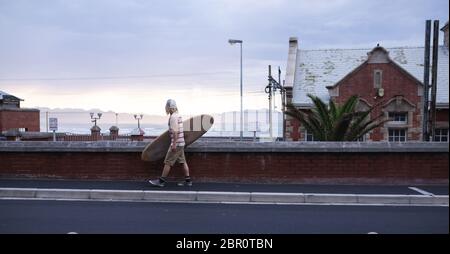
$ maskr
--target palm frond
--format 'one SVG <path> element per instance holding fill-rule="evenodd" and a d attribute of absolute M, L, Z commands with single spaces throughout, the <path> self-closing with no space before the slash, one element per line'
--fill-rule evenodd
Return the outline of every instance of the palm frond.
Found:
<path fill-rule="evenodd" d="M 312 100 L 315 106 L 313 110 L 313 112 L 317 117 L 322 127 L 325 131 L 326 133 L 326 137 L 332 128 L 332 125 L 330 119 L 329 111 L 327 105 L 319 98 L 310 94 L 306 95 Z"/>
<path fill-rule="evenodd" d="M 373 119 L 368 119 L 374 109 L 382 104 L 379 103 L 366 111 L 359 112 L 355 111 L 356 106 L 359 100 L 359 97 L 355 95 L 350 97 L 343 105 L 338 105 L 333 102 L 335 101 L 330 100 L 328 105 L 316 96 L 309 94 L 307 95 L 312 101 L 314 106 L 309 112 L 305 112 L 297 108 L 292 104 L 287 104 L 285 114 L 289 115 L 298 120 L 301 124 L 308 132 L 313 134 L 315 139 L 321 141 L 354 141 L 363 136 L 363 135 L 384 124 L 387 120 L 379 120 L 383 117 L 383 113 Z"/>

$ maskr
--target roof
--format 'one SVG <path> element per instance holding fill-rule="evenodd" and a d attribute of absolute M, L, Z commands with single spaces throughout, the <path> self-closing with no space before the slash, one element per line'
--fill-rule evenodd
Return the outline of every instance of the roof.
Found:
<path fill-rule="evenodd" d="M 445 25 L 441 28 L 441 31 L 444 31 L 449 28 L 448 27 L 449 22 L 447 21 Z"/>
<path fill-rule="evenodd" d="M 293 88 L 293 103 L 300 106 L 305 105 L 310 105 L 311 102 L 307 95 L 309 93 L 313 94 L 326 101 L 329 101 L 329 96 L 327 86 L 332 86 L 367 60 L 369 52 L 373 49 L 326 49 L 322 50 L 297 50 L 297 55 L 295 67 L 295 74 Z M 390 57 L 394 62 L 420 81 L 423 81 L 423 71 L 424 47 L 399 47 L 395 48 L 386 48 Z M 449 102 L 449 52 L 448 48 L 444 46 L 440 46 L 438 52 L 438 69 L 437 92 L 437 103 L 445 104 Z"/>
<path fill-rule="evenodd" d="M 0 100 L 3 100 L 4 95 L 5 96 L 9 96 L 15 98 L 15 99 L 23 101 L 24 100 L 17 97 L 7 93 L 0 90 Z"/>

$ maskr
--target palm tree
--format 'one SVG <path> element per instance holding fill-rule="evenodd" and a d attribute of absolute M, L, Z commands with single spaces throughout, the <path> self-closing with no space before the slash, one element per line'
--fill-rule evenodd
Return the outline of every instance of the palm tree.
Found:
<path fill-rule="evenodd" d="M 330 98 L 329 105 L 327 105 L 319 98 L 313 95 L 308 94 L 314 105 L 310 113 L 306 113 L 301 111 L 291 104 L 286 105 L 287 109 L 285 113 L 300 121 L 300 122 L 308 132 L 313 134 L 314 138 L 319 141 L 356 141 L 370 131 L 384 124 L 387 120 L 377 121 L 383 117 L 383 113 L 371 120 L 367 119 L 370 114 L 378 105 L 372 107 L 366 111 L 356 111 L 355 109 L 359 100 L 358 96 L 352 96 L 342 105 L 336 105 Z"/>

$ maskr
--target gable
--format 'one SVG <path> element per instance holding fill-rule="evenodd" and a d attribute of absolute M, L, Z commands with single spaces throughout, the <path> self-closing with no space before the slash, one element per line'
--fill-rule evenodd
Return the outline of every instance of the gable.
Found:
<path fill-rule="evenodd" d="M 296 59 L 293 90 L 293 104 L 300 106 L 311 106 L 310 100 L 306 95 L 308 92 L 324 100 L 328 102 L 329 96 L 327 86 L 333 86 L 343 79 L 369 59 L 368 53 L 371 49 L 328 49 L 326 50 L 297 50 L 297 57 Z M 420 83 L 423 78 L 423 67 L 424 47 L 400 47 L 398 48 L 386 48 L 392 63 L 398 66 Z M 448 104 L 449 92 L 448 93 L 449 81 L 448 47 L 442 46 L 439 49 L 437 99 L 437 104 Z M 379 56 L 375 59 L 379 60 Z"/>
<path fill-rule="evenodd" d="M 390 57 L 389 59 L 389 54 L 384 48 L 377 46 L 377 47 L 373 49 L 369 54 L 368 52 L 368 58 L 367 63 L 370 64 L 383 64 L 390 63 L 391 61 Z"/>
<path fill-rule="evenodd" d="M 365 67 L 369 67 L 373 65 L 378 66 L 384 66 L 379 69 L 386 69 L 388 66 L 397 70 L 400 74 L 405 76 L 413 82 L 419 85 L 423 86 L 424 85 L 411 74 L 405 70 L 399 65 L 390 59 L 389 54 L 385 49 L 381 47 L 377 47 L 368 54 L 368 59 L 362 64 L 353 70 L 342 79 L 332 86 L 327 86 L 327 89 L 334 89 L 347 81 L 352 77 L 358 74 L 358 72 L 365 68 Z M 367 83 L 368 89 L 373 88 L 373 84 L 371 74 L 371 72 L 367 78 L 371 79 Z M 332 94 L 336 94 L 336 92 L 332 92 Z"/>

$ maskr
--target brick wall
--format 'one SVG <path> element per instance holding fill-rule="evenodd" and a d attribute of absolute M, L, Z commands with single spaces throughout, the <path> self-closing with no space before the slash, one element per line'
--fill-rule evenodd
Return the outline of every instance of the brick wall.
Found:
<path fill-rule="evenodd" d="M 285 133 L 285 137 L 286 141 L 298 141 L 303 140 L 301 136 L 300 123 L 298 120 L 286 114 L 285 118 L 286 126 Z M 292 87 L 285 87 L 286 91 L 286 103 L 288 104 L 292 103 L 293 96 L 293 92 Z"/>
<path fill-rule="evenodd" d="M 39 110 L 31 109 L 30 110 L 24 109 L 0 109 L 0 131 L 6 131 L 10 129 L 26 128 L 28 132 L 29 131 L 40 132 L 40 119 Z"/>
<path fill-rule="evenodd" d="M 353 95 L 357 95 L 371 106 L 381 104 L 381 106 L 374 110 L 371 114 L 371 118 L 374 118 L 381 113 L 384 113 L 387 118 L 388 111 L 383 109 L 387 107 L 390 101 L 399 98 L 399 102 L 411 106 L 408 116 L 408 124 L 404 126 L 408 131 L 408 140 L 418 141 L 421 140 L 422 126 L 421 122 L 422 118 L 422 98 L 421 94 L 422 88 L 420 84 L 409 75 L 404 72 L 401 68 L 391 63 L 380 63 L 376 64 L 367 64 L 363 65 L 355 72 L 351 74 L 337 84 L 339 91 L 337 96 L 332 99 L 340 105 Z M 384 127 L 377 128 L 371 132 L 369 139 L 373 141 L 380 141 L 388 139 L 387 123 Z M 374 70 L 382 70 L 382 87 L 384 90 L 384 96 L 380 97 L 377 93 L 378 89 L 374 87 Z"/>
<path fill-rule="evenodd" d="M 353 184 L 366 183 L 448 183 L 448 152 L 346 152 L 342 153 L 332 152 L 198 152 L 194 150 L 186 154 L 191 171 L 191 175 L 198 181 L 241 182 L 273 182 L 296 183 L 349 183 Z M 11 151 L 9 152 L 0 152 L 0 177 L 27 177 L 77 179 L 102 179 L 143 180 L 159 176 L 162 170 L 163 162 L 141 162 L 139 152 L 35 152 Z M 178 164 L 172 171 L 170 175 L 172 179 L 182 177 L 181 168 Z"/>

